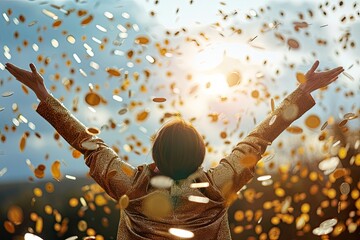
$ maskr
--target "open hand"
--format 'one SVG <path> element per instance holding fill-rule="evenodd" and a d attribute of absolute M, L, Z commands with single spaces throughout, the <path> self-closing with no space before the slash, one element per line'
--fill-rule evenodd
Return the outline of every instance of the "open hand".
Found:
<path fill-rule="evenodd" d="M 31 71 L 28 71 L 24 69 L 22 69 L 12 64 L 8 63 L 6 63 L 5 68 L 19 81 L 34 91 L 34 92 L 40 100 L 44 100 L 47 96 L 50 93 L 48 93 L 44 84 L 44 80 L 42 76 L 37 72 L 35 65 L 31 63 L 29 66 L 30 66 Z"/>
<path fill-rule="evenodd" d="M 315 71 L 319 65 L 319 61 L 316 61 L 311 68 L 305 75 L 306 79 L 306 82 L 300 85 L 300 89 L 301 87 L 305 92 L 309 93 L 323 87 L 327 86 L 338 78 L 338 75 L 344 71 L 343 67 L 338 67 L 327 71 L 321 72 L 315 72 Z"/>

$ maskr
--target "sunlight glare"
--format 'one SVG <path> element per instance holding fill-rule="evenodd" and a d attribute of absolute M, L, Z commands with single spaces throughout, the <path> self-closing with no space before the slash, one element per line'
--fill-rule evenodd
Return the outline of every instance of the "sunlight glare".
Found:
<path fill-rule="evenodd" d="M 222 63 L 224 56 L 224 49 L 222 46 L 216 45 L 218 46 L 209 47 L 198 53 L 194 58 L 194 64 L 196 69 L 201 71 L 208 70 L 209 70 L 216 67 Z"/>

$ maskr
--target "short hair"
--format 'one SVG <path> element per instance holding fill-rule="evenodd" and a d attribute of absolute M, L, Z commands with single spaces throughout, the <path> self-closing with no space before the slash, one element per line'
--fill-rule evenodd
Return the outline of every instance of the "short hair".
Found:
<path fill-rule="evenodd" d="M 168 176 L 175 180 L 185 179 L 202 165 L 205 155 L 205 146 L 203 138 L 191 124 L 180 118 L 175 118 L 165 123 L 158 132 L 154 140 L 152 151 L 152 156 L 155 163 L 161 174 Z"/>

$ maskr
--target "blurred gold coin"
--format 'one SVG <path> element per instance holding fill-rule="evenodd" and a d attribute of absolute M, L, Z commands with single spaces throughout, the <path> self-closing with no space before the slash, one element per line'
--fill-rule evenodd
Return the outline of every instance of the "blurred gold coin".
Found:
<path fill-rule="evenodd" d="M 113 76 L 117 77 L 121 75 L 121 73 L 119 69 L 111 68 L 107 68 L 106 70 L 108 73 L 109 74 L 112 76 Z"/>
<path fill-rule="evenodd" d="M 22 208 L 16 205 L 12 205 L 8 210 L 7 215 L 8 219 L 13 223 L 16 225 L 20 225 L 23 221 L 23 212 Z"/>
<path fill-rule="evenodd" d="M 146 197 L 143 201 L 142 207 L 143 211 L 144 214 L 148 217 L 152 219 L 156 219 L 163 218 L 171 214 L 172 210 L 172 205 L 169 196 L 165 193 L 156 191 L 146 196 Z"/>
<path fill-rule="evenodd" d="M 301 84 L 306 82 L 307 81 L 306 77 L 303 73 L 297 72 L 296 74 L 296 78 L 299 83 Z"/>
<path fill-rule="evenodd" d="M 149 43 L 150 41 L 148 37 L 144 36 L 138 36 L 137 38 L 136 36 L 135 43 L 138 44 L 144 45 Z"/>
<path fill-rule="evenodd" d="M 6 231 L 10 233 L 14 233 L 15 231 L 15 227 L 13 223 L 9 221 L 4 221 L 4 224 L 3 224 Z"/>
<path fill-rule="evenodd" d="M 97 94 L 93 92 L 90 92 L 86 94 L 85 99 L 86 103 L 90 105 L 91 106 L 95 106 L 99 105 L 99 104 L 101 100 L 100 96 Z"/>
<path fill-rule="evenodd" d="M 287 43 L 290 48 L 297 49 L 301 46 L 300 45 L 298 41 L 294 39 L 290 38 L 289 38 L 287 42 Z"/>
<path fill-rule="evenodd" d="M 299 134 L 303 132 L 303 129 L 297 126 L 291 126 L 286 129 L 286 130 L 291 133 L 295 134 Z"/>
<path fill-rule="evenodd" d="M 81 21 L 81 25 L 84 26 L 85 26 L 92 22 L 93 18 L 92 14 L 91 16 L 90 14 L 89 16 L 85 18 Z"/>
<path fill-rule="evenodd" d="M 59 180 L 60 180 L 61 176 L 60 167 L 61 164 L 60 161 L 57 160 L 53 162 L 51 166 L 51 173 L 54 179 Z"/>
<path fill-rule="evenodd" d="M 166 100 L 166 98 L 158 97 L 154 98 L 153 97 L 153 102 L 162 103 L 160 102 L 165 102 Z"/>
<path fill-rule="evenodd" d="M 306 126 L 313 129 L 318 127 L 319 126 L 321 122 L 319 117 L 317 115 L 311 114 L 313 115 L 309 115 L 306 119 L 305 122 Z"/>
<path fill-rule="evenodd" d="M 137 121 L 141 122 L 147 119 L 147 118 L 149 114 L 150 113 L 146 110 L 143 111 L 139 113 L 138 113 L 136 117 Z"/>

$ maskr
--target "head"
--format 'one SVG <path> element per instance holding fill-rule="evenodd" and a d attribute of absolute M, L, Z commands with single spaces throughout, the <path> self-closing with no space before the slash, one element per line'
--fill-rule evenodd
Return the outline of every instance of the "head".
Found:
<path fill-rule="evenodd" d="M 161 173 L 176 180 L 183 179 L 187 177 L 198 169 L 202 165 L 205 154 L 205 145 L 202 137 L 193 126 L 182 119 L 178 118 L 170 121 L 164 124 L 157 134 L 154 140 L 152 152 L 152 157 Z"/>

